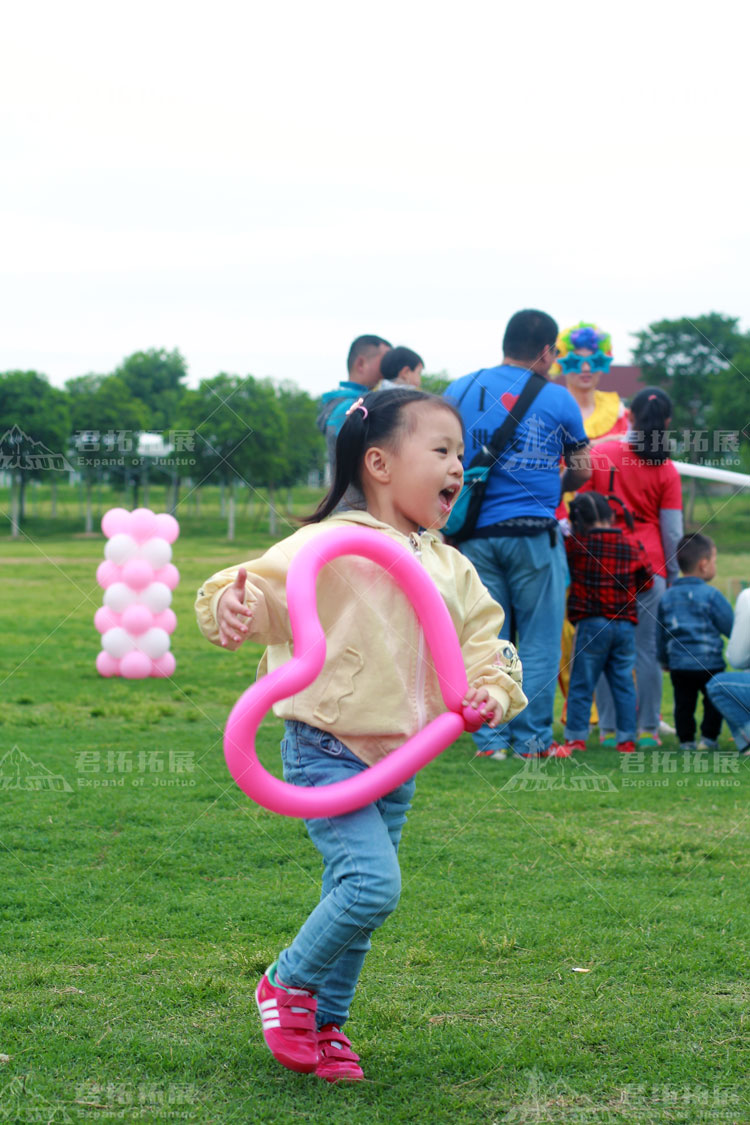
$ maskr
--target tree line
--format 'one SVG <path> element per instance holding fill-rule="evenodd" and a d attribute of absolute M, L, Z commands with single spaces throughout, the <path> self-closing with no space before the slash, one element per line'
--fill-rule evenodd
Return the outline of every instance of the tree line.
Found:
<path fill-rule="evenodd" d="M 311 471 L 322 471 L 325 463 L 325 444 L 315 424 L 317 401 L 293 383 L 223 373 L 202 381 L 197 389 L 186 388 L 187 365 L 178 350 L 154 349 L 133 353 L 110 375 L 89 374 L 70 379 L 62 390 L 51 386 L 45 376 L 35 371 L 0 372 L 0 468 L 12 474 L 12 533 L 24 520 L 26 483 L 55 469 L 75 470 L 85 483 L 87 531 L 93 527 L 91 495 L 95 482 L 104 480 L 131 487 L 133 506 L 143 501 L 151 475 L 171 482 L 171 510 L 175 511 L 184 482 L 220 484 L 228 495 L 228 535 L 233 536 L 235 489 L 241 484 L 269 491 L 269 528 L 275 533 L 275 493 L 307 479 Z M 662 386 L 672 398 L 676 456 L 699 463 L 727 460 L 750 467 L 750 334 L 739 329 L 739 318 L 710 313 L 696 317 L 657 321 L 635 334 L 633 362 L 642 368 L 642 383 Z M 151 432 L 162 434 L 167 448 L 158 456 L 138 448 L 140 435 Z M 424 388 L 440 393 L 449 379 L 424 376 Z M 53 488 L 59 474 L 51 473 Z"/>
<path fill-rule="evenodd" d="M 275 533 L 277 489 L 289 488 L 325 468 L 325 443 L 315 424 L 317 402 L 293 383 L 222 373 L 202 381 L 196 390 L 184 386 L 188 367 L 178 350 L 153 349 L 134 353 L 109 375 L 89 374 L 69 379 L 63 389 L 52 387 L 45 376 L 35 371 L 11 371 L 0 374 L 0 468 L 11 474 L 11 531 L 17 533 L 25 517 L 25 493 L 28 480 L 48 477 L 54 490 L 61 471 L 75 471 L 83 481 L 86 497 L 86 530 L 93 530 L 92 490 L 102 479 L 130 490 L 133 507 L 146 502 L 150 479 L 170 482 L 170 510 L 175 511 L 185 480 L 194 488 L 208 483 L 220 485 L 227 496 L 228 536 L 234 538 L 235 491 L 240 485 L 267 490 L 269 497 L 269 528 Z M 162 438 L 149 448 L 143 439 L 154 432 Z"/>

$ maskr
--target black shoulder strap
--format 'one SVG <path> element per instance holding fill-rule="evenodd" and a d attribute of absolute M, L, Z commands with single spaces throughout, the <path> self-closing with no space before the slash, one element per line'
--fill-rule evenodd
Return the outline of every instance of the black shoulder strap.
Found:
<path fill-rule="evenodd" d="M 487 447 L 495 458 L 499 455 L 512 438 L 516 430 L 534 399 L 547 384 L 547 380 L 532 371 L 529 376 L 519 396 L 501 425 L 493 432 Z"/>

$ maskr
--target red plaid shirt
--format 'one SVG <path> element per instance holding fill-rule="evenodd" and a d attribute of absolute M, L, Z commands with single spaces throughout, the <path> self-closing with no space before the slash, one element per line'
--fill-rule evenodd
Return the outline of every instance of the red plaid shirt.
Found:
<path fill-rule="evenodd" d="M 600 617 L 630 621 L 637 625 L 636 594 L 653 585 L 653 570 L 640 541 L 626 537 L 619 528 L 596 528 L 579 538 L 572 534 L 565 540 L 571 579 L 567 608 L 568 619 L 574 623 L 584 618 Z"/>

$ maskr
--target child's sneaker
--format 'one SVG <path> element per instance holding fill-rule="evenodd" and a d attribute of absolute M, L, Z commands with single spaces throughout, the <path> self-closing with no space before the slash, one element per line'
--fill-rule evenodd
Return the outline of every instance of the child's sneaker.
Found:
<path fill-rule="evenodd" d="M 256 1000 L 261 1018 L 264 1037 L 267 1045 L 276 1060 L 289 1069 L 303 1073 L 315 1072 L 319 1061 L 318 1038 L 315 1025 L 316 998 L 310 990 L 283 986 L 276 977 L 277 962 L 273 963 L 263 976 L 256 990 Z"/>
<path fill-rule="evenodd" d="M 698 748 L 695 741 L 688 741 L 684 742 L 680 742 L 679 745 L 680 750 L 690 752 L 694 751 Z"/>
<path fill-rule="evenodd" d="M 627 740 L 616 744 L 616 748 L 619 753 L 634 753 L 636 749 L 635 744 L 633 740 Z"/>
<path fill-rule="evenodd" d="M 607 749 L 614 749 L 616 745 L 616 735 L 614 731 L 610 732 L 602 732 L 600 735 L 600 747 Z"/>
<path fill-rule="evenodd" d="M 716 740 L 701 738 L 696 749 L 705 751 L 706 750 L 714 751 L 718 750 L 718 740 Z"/>
<path fill-rule="evenodd" d="M 661 740 L 656 732 L 650 732 L 644 731 L 638 736 L 637 743 L 639 749 L 654 749 L 661 745 Z"/>
<path fill-rule="evenodd" d="M 586 750 L 586 744 L 584 740 L 566 740 L 564 744 L 554 744 L 554 749 L 549 756 L 557 758 L 568 758 L 575 752 L 582 752 Z"/>
<path fill-rule="evenodd" d="M 319 1061 L 315 1072 L 317 1076 L 329 1082 L 348 1081 L 359 1081 L 364 1079 L 363 1071 L 359 1064 L 359 1056 L 352 1050 L 350 1041 L 336 1024 L 325 1024 L 318 1033 Z"/>

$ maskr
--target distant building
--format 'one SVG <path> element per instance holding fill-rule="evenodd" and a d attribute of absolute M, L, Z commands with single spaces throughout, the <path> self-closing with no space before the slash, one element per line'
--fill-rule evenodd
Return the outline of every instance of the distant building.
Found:
<path fill-rule="evenodd" d="M 621 398 L 629 402 L 644 385 L 641 379 L 641 368 L 637 366 L 614 365 L 613 363 L 608 372 L 601 374 L 598 388 L 602 391 L 617 391 Z"/>

